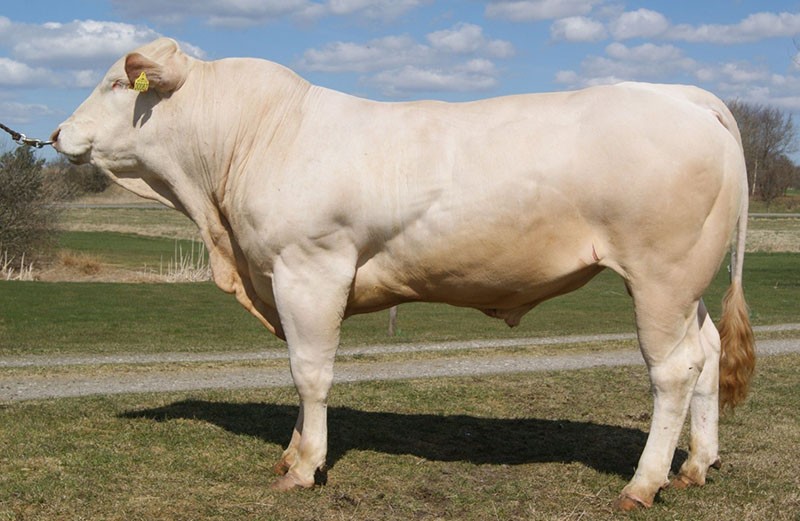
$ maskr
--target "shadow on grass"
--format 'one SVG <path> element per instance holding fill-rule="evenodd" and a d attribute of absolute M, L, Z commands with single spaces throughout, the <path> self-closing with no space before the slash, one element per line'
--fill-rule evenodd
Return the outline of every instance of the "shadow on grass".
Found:
<path fill-rule="evenodd" d="M 329 427 L 328 467 L 333 467 L 340 458 L 350 450 L 369 450 L 388 454 L 411 455 L 433 461 L 462 461 L 477 464 L 513 465 L 540 462 L 579 462 L 600 472 L 619 475 L 627 479 L 631 477 L 644 446 L 648 434 L 639 429 L 585 422 L 564 420 L 487 418 L 462 415 L 402 414 L 389 412 L 368 412 L 345 407 L 332 407 L 328 409 Z M 125 413 L 120 416 L 127 419 L 147 419 L 162 422 L 178 419 L 202 420 L 223 428 L 234 434 L 252 436 L 283 447 L 288 442 L 299 410 L 295 406 L 254 403 L 231 403 L 194 400 L 184 400 L 163 407 Z M 686 453 L 679 450 L 673 465 L 677 465 L 686 458 Z"/>

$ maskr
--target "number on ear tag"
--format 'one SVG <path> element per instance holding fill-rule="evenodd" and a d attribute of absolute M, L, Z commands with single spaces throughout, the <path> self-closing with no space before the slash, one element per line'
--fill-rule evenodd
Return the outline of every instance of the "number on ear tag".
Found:
<path fill-rule="evenodd" d="M 149 81 L 144 71 L 142 71 L 134 83 L 133 90 L 140 92 L 147 92 L 149 88 Z"/>

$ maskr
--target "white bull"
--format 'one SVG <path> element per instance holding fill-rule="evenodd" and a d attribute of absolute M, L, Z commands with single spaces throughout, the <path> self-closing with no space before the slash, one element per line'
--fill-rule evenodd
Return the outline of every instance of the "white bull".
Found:
<path fill-rule="evenodd" d="M 539 302 L 579 288 L 606 267 L 621 275 L 632 296 L 641 351 L 649 369 L 654 399 L 651 431 L 635 474 L 618 499 L 618 507 L 651 506 L 656 493 L 668 483 L 668 470 L 687 411 L 691 406 L 691 454 L 673 483 L 703 485 L 709 467 L 718 463 L 718 404 L 733 406 L 744 398 L 754 363 L 753 340 L 742 293 L 742 262 L 747 212 L 746 173 L 738 128 L 726 106 L 711 94 L 693 87 L 628 83 L 573 92 L 514 96 L 457 104 L 437 102 L 379 103 L 314 86 L 282 66 L 263 60 L 231 59 L 209 62 L 189 58 L 172 40 L 160 39 L 118 60 L 87 100 L 54 132 L 55 148 L 75 162 L 91 162 L 129 190 L 183 212 L 196 223 L 208 248 L 215 282 L 288 343 L 292 375 L 301 400 L 299 417 L 289 444 L 276 468 L 283 474 L 274 485 L 280 489 L 313 486 L 315 472 L 325 465 L 327 446 L 326 405 L 342 318 L 411 301 L 434 301 L 475 308 L 514 325 Z M 731 283 L 724 305 L 719 334 L 700 300 L 724 257 L 733 235 L 737 236 Z M 149 90 L 137 92 L 129 87 L 147 77 Z"/>

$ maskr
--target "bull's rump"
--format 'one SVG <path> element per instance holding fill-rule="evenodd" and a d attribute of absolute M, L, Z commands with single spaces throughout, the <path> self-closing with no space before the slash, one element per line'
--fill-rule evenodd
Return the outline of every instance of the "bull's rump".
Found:
<path fill-rule="evenodd" d="M 380 194 L 383 202 L 372 215 L 372 235 L 385 239 L 363 249 L 348 313 L 356 313 L 408 300 L 431 300 L 484 309 L 520 309 L 580 286 L 606 266 L 626 275 L 639 262 L 673 262 L 713 235 L 714 239 L 696 259 L 708 259 L 705 280 L 716 270 L 736 220 L 739 199 L 738 176 L 743 167 L 736 138 L 720 123 L 719 114 L 725 106 L 710 94 L 693 88 L 621 85 L 568 93 L 508 97 L 460 105 L 435 104 L 418 108 L 427 124 L 423 141 L 413 121 L 393 122 L 410 131 L 398 137 L 407 149 L 397 164 L 388 163 L 394 176 L 387 176 L 393 189 Z"/>

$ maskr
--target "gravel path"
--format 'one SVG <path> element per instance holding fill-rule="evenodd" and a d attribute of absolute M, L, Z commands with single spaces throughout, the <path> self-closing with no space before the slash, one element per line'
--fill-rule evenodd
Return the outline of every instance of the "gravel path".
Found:
<path fill-rule="evenodd" d="M 67 373 L 51 370 L 60 367 L 94 367 L 108 365 L 219 363 L 277 360 L 286 360 L 286 351 L 262 351 L 249 353 L 178 353 L 95 356 L 34 356 L 0 357 L 0 368 L 42 368 L 35 373 L 20 375 L 18 371 L 5 375 L 0 371 L 0 402 L 84 396 L 98 394 L 182 391 L 219 388 L 234 389 L 293 385 L 286 364 L 276 367 L 196 367 L 154 368 L 149 370 L 113 369 L 85 375 L 75 370 Z M 514 347 L 519 348 L 547 345 L 582 344 L 635 339 L 631 334 L 597 335 L 416 344 L 399 344 L 340 349 L 340 356 L 372 355 L 377 356 L 390 353 L 443 352 L 477 350 L 474 354 L 440 359 L 427 357 L 419 360 L 369 361 L 340 360 L 335 367 L 335 382 L 352 382 L 368 380 L 391 380 L 411 378 L 480 375 L 560 370 L 642 364 L 640 353 L 634 349 L 548 356 L 523 351 L 517 354 L 491 353 L 491 349 Z M 800 338 L 757 339 L 757 353 L 762 356 L 800 351 Z M 789 332 L 800 331 L 800 324 L 754 327 L 756 333 L 782 331 Z"/>

